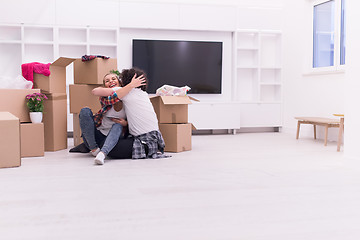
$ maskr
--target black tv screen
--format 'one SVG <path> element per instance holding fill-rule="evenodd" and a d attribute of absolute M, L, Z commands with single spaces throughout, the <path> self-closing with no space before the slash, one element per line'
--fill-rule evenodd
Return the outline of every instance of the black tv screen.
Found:
<path fill-rule="evenodd" d="M 222 82 L 222 42 L 190 41 L 156 40 L 143 40 L 133 39 L 133 61 L 132 65 L 145 71 L 148 77 L 148 93 L 155 93 L 158 88 L 164 85 L 170 85 L 178 87 L 188 86 L 192 89 L 187 93 L 200 94 L 220 94 Z"/>

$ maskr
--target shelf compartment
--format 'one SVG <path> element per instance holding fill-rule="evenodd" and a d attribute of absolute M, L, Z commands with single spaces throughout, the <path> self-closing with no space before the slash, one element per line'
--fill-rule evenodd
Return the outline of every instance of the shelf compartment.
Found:
<path fill-rule="evenodd" d="M 11 77 L 15 78 L 16 76 L 21 75 L 21 69 L 20 67 L 22 63 L 21 64 L 22 55 L 21 46 L 20 44 L 4 43 L 0 43 L 0 51 L 2 56 L 6 56 L 7 57 L 0 58 L 0 76 L 4 76 Z"/>
<path fill-rule="evenodd" d="M 237 52 L 237 67 L 257 67 L 259 62 L 258 59 L 258 52 L 257 50 L 245 49 L 238 49 Z"/>
<path fill-rule="evenodd" d="M 101 45 L 101 44 L 106 45 L 112 44 L 116 45 L 117 43 L 117 32 L 116 30 L 98 29 L 90 29 L 89 38 L 90 38 L 89 40 L 90 44 L 94 44 Z"/>
<path fill-rule="evenodd" d="M 262 68 L 261 70 L 260 68 L 260 83 L 276 83 L 281 84 L 281 69 L 266 68 Z"/>
<path fill-rule="evenodd" d="M 263 102 L 280 102 L 281 100 L 281 85 L 275 84 L 277 85 L 267 84 L 264 84 L 260 85 L 260 101 Z"/>
<path fill-rule="evenodd" d="M 17 26 L 0 26 L 0 41 L 21 41 L 21 27 Z"/>
<path fill-rule="evenodd" d="M 260 52 L 260 60 L 261 58 L 260 65 L 263 67 L 271 68 L 275 68 L 279 66 L 281 66 L 281 36 L 280 34 L 272 33 L 266 33 L 261 35 L 260 46 L 261 51 Z"/>
<path fill-rule="evenodd" d="M 68 43 L 86 44 L 87 40 L 87 33 L 85 28 L 59 28 L 59 44 Z"/>
<path fill-rule="evenodd" d="M 52 45 L 34 44 L 25 44 L 25 57 L 24 61 L 27 63 L 30 62 L 37 62 L 46 63 L 53 62 L 54 58 L 54 54 L 53 47 Z"/>
<path fill-rule="evenodd" d="M 259 34 L 256 32 L 237 32 L 237 47 L 240 49 L 258 49 L 259 47 Z"/>
<path fill-rule="evenodd" d="M 53 42 L 53 28 L 43 27 L 25 27 L 24 30 L 24 41 L 27 42 Z"/>
<path fill-rule="evenodd" d="M 257 101 L 258 99 L 258 73 L 257 69 L 237 69 L 237 86 L 238 100 L 242 102 L 250 102 Z"/>
<path fill-rule="evenodd" d="M 59 45 L 59 56 L 73 58 L 80 58 L 87 53 L 87 48 L 86 46 L 78 45 L 71 45 L 65 44 L 67 45 Z"/>

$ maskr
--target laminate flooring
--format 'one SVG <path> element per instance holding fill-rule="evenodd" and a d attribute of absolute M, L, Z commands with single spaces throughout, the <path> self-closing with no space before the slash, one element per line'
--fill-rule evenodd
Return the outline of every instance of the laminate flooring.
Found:
<path fill-rule="evenodd" d="M 245 133 L 217 135 L 196 135 L 192 137 L 192 151 L 171 154 L 171 158 L 152 160 L 107 160 L 103 166 L 94 166 L 93 157 L 88 154 L 70 153 L 66 150 L 54 152 L 46 152 L 44 157 L 22 158 L 22 167 L 0 169 L 0 239 L 5 240 L 61 240 L 65 239 L 88 240 L 146 240 L 293 240 L 360 240 L 360 161 L 344 159 L 343 152 L 336 152 L 336 142 L 331 142 L 325 147 L 322 140 L 307 138 L 295 139 L 295 134 L 269 132 L 265 133 Z M 69 139 L 69 149 L 73 146 L 72 139 Z"/>

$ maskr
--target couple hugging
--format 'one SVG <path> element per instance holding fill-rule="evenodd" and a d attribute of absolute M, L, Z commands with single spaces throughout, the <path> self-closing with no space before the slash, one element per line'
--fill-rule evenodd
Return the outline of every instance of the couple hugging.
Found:
<path fill-rule="evenodd" d="M 105 159 L 108 155 L 117 158 L 130 158 L 134 159 L 149 158 L 157 158 L 168 157 L 164 152 L 165 144 L 162 136 L 159 130 L 157 117 L 146 90 L 148 80 L 145 73 L 141 69 L 132 68 L 122 70 L 119 76 L 115 73 L 109 73 L 104 76 L 102 87 L 98 87 L 92 90 L 92 94 L 99 96 L 100 102 L 102 107 L 94 116 L 90 108 L 86 107 L 81 110 L 79 116 L 80 126 L 85 147 L 95 158 L 94 162 L 98 165 L 103 165 Z"/>

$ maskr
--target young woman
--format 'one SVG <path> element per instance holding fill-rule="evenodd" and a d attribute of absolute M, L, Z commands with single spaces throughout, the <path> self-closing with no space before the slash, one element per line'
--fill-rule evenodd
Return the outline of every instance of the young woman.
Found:
<path fill-rule="evenodd" d="M 114 147 L 117 143 L 119 139 L 126 137 L 126 128 L 128 124 L 126 120 L 126 115 L 123 108 L 123 104 L 118 97 L 114 96 L 110 97 L 104 97 L 93 91 L 93 94 L 99 96 L 102 107 L 94 116 L 91 109 L 86 107 L 81 110 L 79 116 L 81 130 L 84 143 L 90 150 L 90 152 L 95 158 L 94 163 L 102 166 L 107 155 Z M 103 89 L 107 89 L 113 92 L 120 88 L 120 82 L 117 75 L 112 73 L 104 76 L 103 81 L 104 85 Z M 126 88 L 132 88 L 140 86 L 142 80 L 136 79 Z M 101 149 L 98 147 L 102 145 Z"/>

